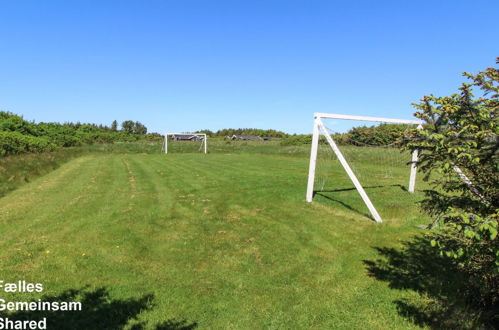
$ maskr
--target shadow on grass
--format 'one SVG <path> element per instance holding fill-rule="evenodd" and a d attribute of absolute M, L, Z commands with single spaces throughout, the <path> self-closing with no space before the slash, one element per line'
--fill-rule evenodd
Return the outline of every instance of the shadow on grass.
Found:
<path fill-rule="evenodd" d="M 58 295 L 41 297 L 41 301 L 46 302 L 81 302 L 82 309 L 70 311 L 35 311 L 19 310 L 8 313 L 0 313 L 0 317 L 15 321 L 18 320 L 32 320 L 39 321 L 46 317 L 47 329 L 70 329 L 79 330 L 102 329 L 100 330 L 122 329 L 129 323 L 133 323 L 137 318 L 139 314 L 145 311 L 151 310 L 155 307 L 153 295 L 145 295 L 141 298 L 115 299 L 111 298 L 106 288 L 101 288 L 92 290 L 86 287 L 77 290 L 75 289 L 68 290 Z M 153 329 L 160 330 L 189 330 L 197 327 L 197 323 L 190 323 L 185 320 L 179 320 L 171 319 L 152 326 Z M 139 322 L 130 327 L 135 330 L 150 329 L 152 327 L 143 322 Z"/>
<path fill-rule="evenodd" d="M 341 205 L 347 209 L 365 217 L 374 221 L 372 215 L 358 209 L 342 201 L 331 196 L 331 193 L 334 193 L 348 191 L 353 191 L 357 188 L 353 187 L 351 188 L 344 188 L 331 190 L 315 191 L 313 192 L 313 196 L 320 196 L 330 201 L 337 203 Z M 393 185 L 387 185 L 367 186 L 363 188 L 366 190 L 379 188 L 394 187 L 398 187 L 404 191 L 408 191 L 403 185 L 397 184 Z"/>
<path fill-rule="evenodd" d="M 323 192 L 315 192 L 314 195 L 317 195 L 322 197 L 330 201 L 337 203 L 341 205 L 347 209 L 352 211 L 365 217 L 369 219 L 374 220 L 374 219 L 371 215 L 361 211 L 362 210 L 357 209 L 342 201 L 334 198 L 328 195 Z"/>
<path fill-rule="evenodd" d="M 404 186 L 400 184 L 395 184 L 391 185 L 382 185 L 368 186 L 364 186 L 362 187 L 366 190 L 379 188 L 394 187 L 398 187 L 402 190 L 407 192 L 407 188 Z M 355 187 L 351 187 L 349 188 L 334 189 L 330 190 L 314 191 L 314 194 L 319 193 L 332 193 L 336 192 L 353 191 L 357 189 Z"/>
<path fill-rule="evenodd" d="M 375 248 L 382 257 L 374 261 L 364 260 L 369 275 L 379 280 L 388 282 L 390 288 L 405 290 L 409 289 L 419 293 L 421 299 L 403 299 L 394 301 L 397 307 L 399 314 L 409 319 L 419 326 L 425 326 L 433 328 L 446 329 L 495 328 L 490 322 L 494 317 L 494 311 L 486 311 L 474 304 L 473 294 L 467 285 L 469 278 L 454 265 L 449 259 L 439 256 L 431 246 L 429 240 L 424 237 L 416 237 L 411 241 L 405 242 L 402 249 L 386 248 Z"/>

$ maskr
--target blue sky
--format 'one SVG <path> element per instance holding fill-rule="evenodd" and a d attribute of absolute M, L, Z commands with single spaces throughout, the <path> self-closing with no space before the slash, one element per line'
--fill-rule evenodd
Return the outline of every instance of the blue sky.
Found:
<path fill-rule="evenodd" d="M 192 131 L 204 128 L 215 130 L 228 127 L 274 128 L 292 133 L 306 133 L 311 131 L 313 111 L 401 118 L 411 118 L 414 109 L 409 105 L 427 94 L 445 95 L 455 91 L 462 81 L 461 71 L 475 72 L 492 65 L 499 54 L 499 1 L 207 1 L 0 1 L 0 109 L 17 113 L 36 121 L 77 121 L 110 124 L 112 120 L 139 120 L 152 131 Z"/>

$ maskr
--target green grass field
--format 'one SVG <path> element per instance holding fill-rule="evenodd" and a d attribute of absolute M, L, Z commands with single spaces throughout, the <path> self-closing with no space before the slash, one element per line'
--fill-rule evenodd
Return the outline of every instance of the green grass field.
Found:
<path fill-rule="evenodd" d="M 421 232 L 417 225 L 428 223 L 428 219 L 421 215 L 416 204 L 421 194 L 410 195 L 399 185 L 406 184 L 407 171 L 400 169 L 403 181 L 380 177 L 368 191 L 386 223 L 377 224 L 368 218 L 368 211 L 340 168 L 333 166 L 334 181 L 330 190 L 317 194 L 313 204 L 304 203 L 308 166 L 307 154 L 291 156 L 282 154 L 249 153 L 175 154 L 119 153 L 91 153 L 69 161 L 56 170 L 17 189 L 0 199 L 1 253 L 0 265 L 3 281 L 23 280 L 44 283 L 44 294 L 13 294 L 2 297 L 7 300 L 53 299 L 82 300 L 84 311 L 49 314 L 48 323 L 58 328 L 79 329 L 152 329 L 227 328 L 248 329 L 271 328 L 411 328 L 419 326 L 400 312 L 398 301 L 421 304 L 426 298 L 416 290 L 394 287 L 372 275 L 372 266 L 380 257 L 380 249 L 401 248 L 405 242 Z M 29 312 L 18 312 L 10 317 L 24 318 L 41 317 Z"/>

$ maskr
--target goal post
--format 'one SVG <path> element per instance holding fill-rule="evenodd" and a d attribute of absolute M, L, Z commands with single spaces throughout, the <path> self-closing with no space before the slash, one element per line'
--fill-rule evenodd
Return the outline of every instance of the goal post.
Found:
<path fill-rule="evenodd" d="M 351 120 L 356 121 L 396 124 L 419 125 L 416 127 L 421 128 L 422 121 L 416 120 L 410 120 L 387 118 L 346 115 L 322 113 L 314 113 L 314 121 L 311 150 L 306 198 L 306 202 L 312 202 L 314 194 L 314 188 L 316 172 L 319 141 L 321 134 L 325 137 L 327 143 L 334 153 L 336 157 L 349 177 L 376 222 L 382 222 L 382 219 L 358 179 L 348 162 L 343 155 L 337 144 L 324 125 L 323 119 Z M 412 154 L 408 188 L 408 192 L 414 192 L 417 170 L 416 166 L 418 159 L 418 152 L 416 149 Z"/>
<path fill-rule="evenodd" d="M 169 150 L 168 148 L 169 144 L 168 142 L 169 138 L 176 141 L 192 142 L 197 141 L 201 141 L 200 148 L 199 146 L 199 151 L 207 155 L 207 135 L 204 133 L 166 133 L 164 136 L 162 148 L 165 154 L 168 154 Z"/>

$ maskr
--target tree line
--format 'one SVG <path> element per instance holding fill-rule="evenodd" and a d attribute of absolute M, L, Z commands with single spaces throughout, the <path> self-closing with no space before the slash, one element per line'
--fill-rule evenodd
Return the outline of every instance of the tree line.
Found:
<path fill-rule="evenodd" d="M 236 128 L 238 129 L 231 128 L 221 129 L 215 132 L 208 129 L 200 130 L 195 133 L 203 133 L 210 137 L 225 137 L 235 135 L 248 135 L 264 137 L 283 138 L 288 136 L 288 134 L 284 132 L 271 129 L 244 128 Z"/>
<path fill-rule="evenodd" d="M 86 145 L 98 143 L 113 143 L 118 141 L 127 142 L 136 141 L 148 134 L 146 126 L 137 121 L 126 120 L 121 125 L 121 129 L 118 128 L 118 123 L 115 119 L 110 126 L 76 122 L 60 123 L 51 123 L 27 121 L 23 117 L 10 112 L 0 111 L 0 156 L 24 153 L 29 152 L 37 152 L 52 151 L 61 147 L 68 147 Z"/>
<path fill-rule="evenodd" d="M 411 128 L 414 128 L 407 125 L 395 124 L 380 124 L 382 125 L 370 126 L 362 126 L 354 127 L 345 133 L 333 133 L 332 136 L 336 143 L 344 145 L 371 146 L 399 146 L 403 142 Z M 292 145 L 296 145 L 311 144 L 312 138 L 312 134 L 296 134 L 290 135 L 281 140 L 281 145 L 285 146 Z"/>

